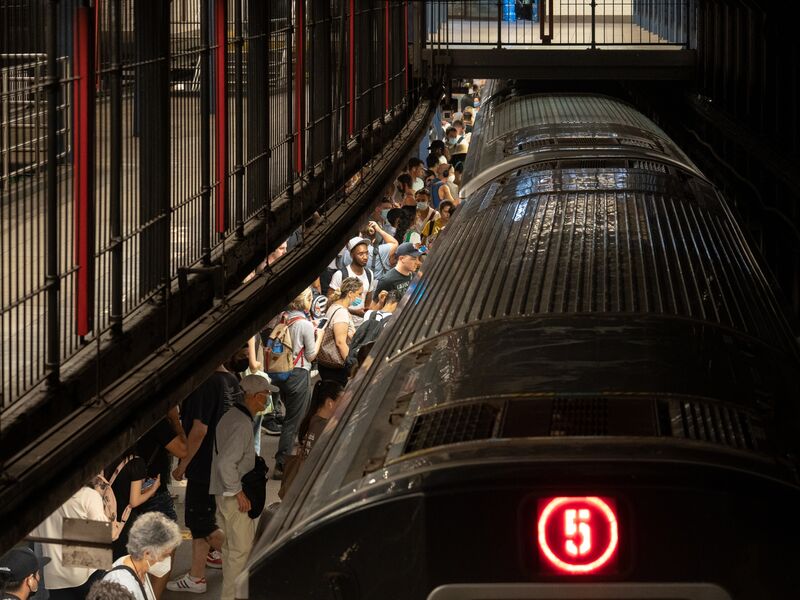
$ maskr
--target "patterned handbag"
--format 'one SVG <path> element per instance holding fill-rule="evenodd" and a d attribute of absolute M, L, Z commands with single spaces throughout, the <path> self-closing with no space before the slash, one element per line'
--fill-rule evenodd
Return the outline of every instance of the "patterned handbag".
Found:
<path fill-rule="evenodd" d="M 332 312 L 323 332 L 323 335 L 317 358 L 318 363 L 322 366 L 329 368 L 341 368 L 345 366 L 345 359 L 341 357 L 338 347 L 337 348 L 331 320 L 337 309 L 344 308 L 339 306 Z"/>

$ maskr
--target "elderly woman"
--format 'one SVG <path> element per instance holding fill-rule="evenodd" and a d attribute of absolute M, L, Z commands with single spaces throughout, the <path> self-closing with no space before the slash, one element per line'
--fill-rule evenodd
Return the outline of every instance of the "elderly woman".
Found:
<path fill-rule="evenodd" d="M 177 524 L 160 513 L 150 512 L 137 518 L 130 530 L 127 545 L 128 554 L 115 561 L 112 569 L 104 575 L 103 580 L 118 583 L 130 591 L 137 600 L 157 600 L 147 573 L 160 578 L 170 571 L 172 553 L 181 542 L 181 534 Z"/>

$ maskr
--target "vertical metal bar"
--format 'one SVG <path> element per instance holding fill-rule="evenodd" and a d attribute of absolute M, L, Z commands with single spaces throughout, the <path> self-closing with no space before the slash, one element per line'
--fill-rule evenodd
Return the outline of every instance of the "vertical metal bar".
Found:
<path fill-rule="evenodd" d="M 596 49 L 596 8 L 597 4 L 596 0 L 591 0 L 590 7 L 591 5 L 591 49 Z"/>
<path fill-rule="evenodd" d="M 211 167 L 210 120 L 211 116 L 210 97 L 210 26 L 209 22 L 210 0 L 200 0 L 200 33 L 201 37 L 200 80 L 200 145 L 201 177 L 201 251 L 203 264 L 210 265 L 211 241 Z"/>
<path fill-rule="evenodd" d="M 289 203 L 290 220 L 293 220 L 294 212 L 294 138 L 293 93 L 294 87 L 293 78 L 293 28 L 295 25 L 292 20 L 291 1 L 289 4 L 289 14 L 287 19 L 286 36 L 286 43 L 288 64 L 286 70 L 287 76 L 286 95 L 287 151 L 287 191 Z M 294 93 L 298 93 L 296 89 Z"/>
<path fill-rule="evenodd" d="M 388 0 L 384 5 L 384 106 L 384 113 L 388 112 L 390 107 L 390 44 L 393 40 L 390 34 L 390 8 Z"/>
<path fill-rule="evenodd" d="M 348 136 L 352 137 L 354 133 L 355 121 L 355 13 L 354 0 L 350 0 L 349 5 L 348 17 L 349 21 L 348 50 L 349 55 L 348 68 Z"/>
<path fill-rule="evenodd" d="M 122 81 L 121 50 L 121 0 L 111 0 L 109 7 L 109 14 L 111 37 L 110 60 L 110 169 L 109 213 L 111 264 L 111 302 L 109 320 L 112 336 L 122 332 L 123 299 L 123 255 L 121 207 L 122 136 Z"/>
<path fill-rule="evenodd" d="M 296 0 L 296 45 L 295 102 L 295 156 L 295 169 L 297 173 L 302 173 L 304 166 L 304 159 L 305 141 L 304 136 L 305 118 L 305 67 L 304 63 L 305 51 L 305 38 L 304 34 L 305 20 L 305 0 Z"/>
<path fill-rule="evenodd" d="M 271 247 L 270 242 L 270 227 L 272 208 L 272 193 L 271 162 L 271 113 L 272 105 L 270 95 L 270 87 L 268 83 L 266 87 L 268 93 L 265 99 L 266 108 L 265 109 L 263 129 L 265 146 L 264 151 L 266 154 L 266 161 L 261 163 L 264 171 L 264 180 L 266 199 L 265 230 L 265 246 L 268 252 Z M 266 38 L 266 55 L 267 67 L 266 72 L 269 73 L 269 63 L 271 54 L 272 42 L 272 2 L 264 2 L 264 12 Z M 252 105 L 251 104 L 252 97 L 249 97 L 248 106 Z M 250 2 L 248 6 L 253 5 Z"/>
<path fill-rule="evenodd" d="M 215 149 L 217 184 L 215 199 L 216 232 L 222 234 L 226 233 L 228 217 L 228 121 L 227 90 L 227 0 L 215 0 L 215 10 L 214 14 L 216 71 L 215 76 L 215 122 L 216 142 Z"/>
<path fill-rule="evenodd" d="M 408 55 L 408 44 L 409 40 L 408 29 L 408 13 L 409 11 L 408 0 L 406 0 L 403 5 L 404 19 L 404 39 L 403 43 L 404 65 L 404 91 L 407 96 L 409 88 L 409 77 L 408 66 L 409 62 Z"/>
<path fill-rule="evenodd" d="M 244 235 L 243 215 L 244 211 L 244 139 L 243 122 L 244 114 L 243 91 L 243 47 L 244 43 L 242 27 L 242 2 L 237 0 L 234 4 L 235 68 L 235 91 L 235 109 L 234 113 L 235 125 L 235 162 L 234 169 L 236 181 L 235 209 L 235 226 L 237 239 L 242 239 Z"/>
<path fill-rule="evenodd" d="M 48 385 L 53 386 L 57 385 L 60 377 L 59 283 L 58 262 L 58 213 L 59 209 L 57 153 L 59 80 L 57 56 L 58 16 L 59 0 L 50 0 L 49 5 L 46 47 L 47 57 L 47 74 L 45 86 L 47 90 L 48 143 L 47 152 L 47 210 L 46 217 L 47 249 L 45 281 L 47 304 L 47 352 L 45 364 Z"/>
<path fill-rule="evenodd" d="M 497 0 L 497 41 L 496 46 L 498 49 L 502 48 L 502 18 L 503 0 Z"/>
<path fill-rule="evenodd" d="M 248 164 L 246 170 L 248 203 L 255 207 L 267 206 L 270 192 L 269 180 L 270 170 L 270 146 L 268 114 L 270 107 L 270 83 L 268 75 L 271 71 L 270 62 L 270 48 L 271 44 L 270 23 L 268 14 L 271 3 L 249 2 L 247 6 L 248 14 L 248 36 L 247 71 L 248 75 L 247 88 L 248 101 L 247 106 L 247 144 Z"/>

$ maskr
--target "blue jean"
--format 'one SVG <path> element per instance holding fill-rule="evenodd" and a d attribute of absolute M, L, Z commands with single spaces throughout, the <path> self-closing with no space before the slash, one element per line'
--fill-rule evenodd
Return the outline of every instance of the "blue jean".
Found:
<path fill-rule="evenodd" d="M 285 415 L 276 456 L 276 464 L 282 468 L 288 456 L 292 454 L 294 439 L 301 421 L 308 407 L 310 398 L 309 371 L 302 368 L 295 368 L 286 380 L 274 382 L 281 390 L 285 407 Z"/>

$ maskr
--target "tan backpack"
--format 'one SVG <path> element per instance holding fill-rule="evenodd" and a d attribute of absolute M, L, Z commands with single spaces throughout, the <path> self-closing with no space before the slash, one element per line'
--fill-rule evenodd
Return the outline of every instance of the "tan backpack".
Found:
<path fill-rule="evenodd" d="M 301 349 L 296 358 L 293 357 L 293 351 L 290 326 L 296 322 L 303 320 L 304 317 L 296 317 L 287 321 L 285 313 L 269 336 L 264 348 L 266 365 L 265 370 L 272 381 L 286 381 L 294 368 L 301 359 L 305 349 Z"/>

